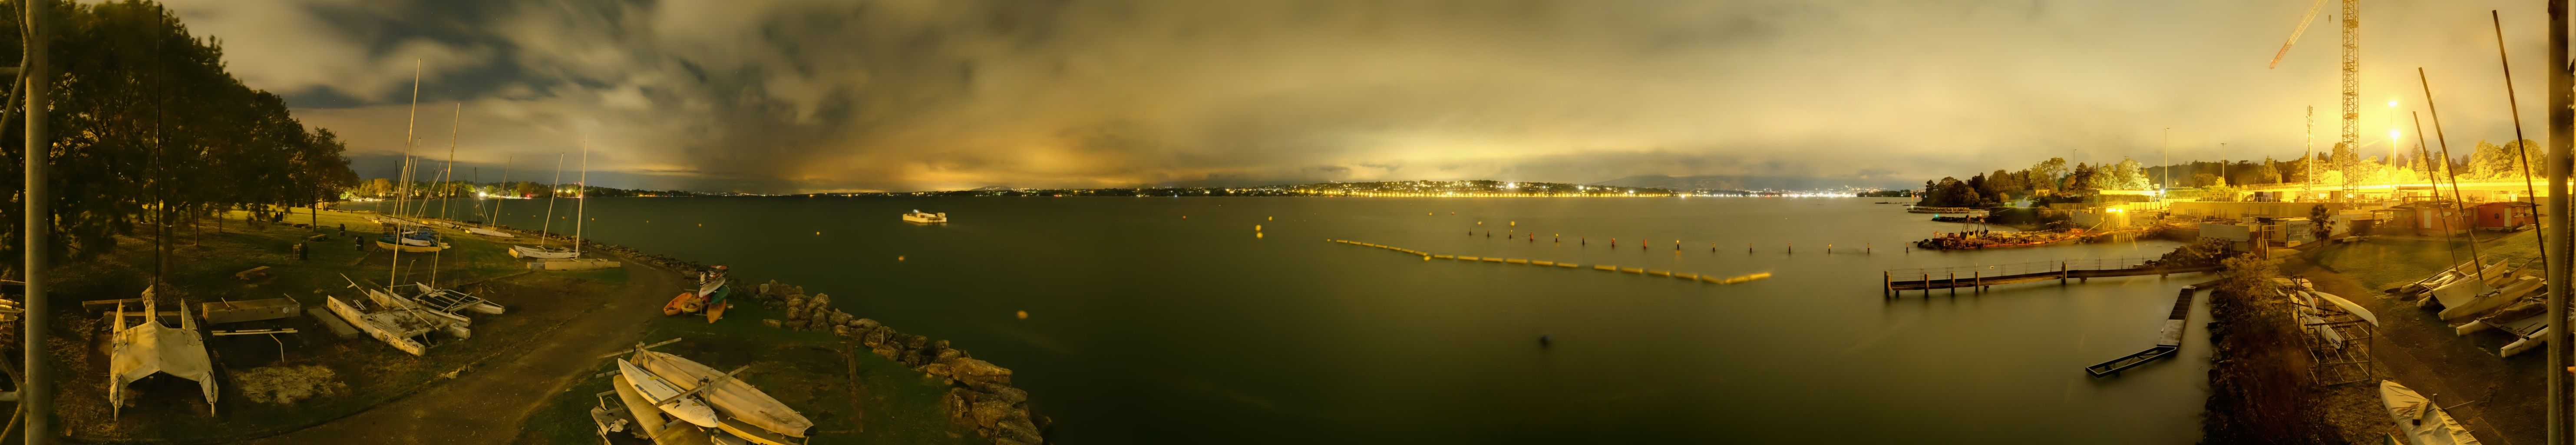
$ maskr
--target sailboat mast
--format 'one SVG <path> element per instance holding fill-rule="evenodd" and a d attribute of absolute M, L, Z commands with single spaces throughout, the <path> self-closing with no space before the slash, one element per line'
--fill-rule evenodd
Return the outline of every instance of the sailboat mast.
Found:
<path fill-rule="evenodd" d="M 563 161 L 563 155 L 558 153 L 558 164 L 555 170 L 554 178 L 550 183 L 548 191 L 549 199 L 548 207 L 544 222 L 541 223 L 540 250 L 544 247 L 552 234 L 550 230 L 550 226 L 552 219 L 552 211 L 554 207 L 556 197 L 560 194 L 560 168 Z"/>
<path fill-rule="evenodd" d="M 408 194 L 410 187 L 410 166 L 417 112 L 417 106 L 419 91 L 421 62 L 415 59 L 415 82 L 412 99 L 407 119 L 406 138 L 404 146 L 404 170 L 398 175 L 404 180 L 398 191 L 396 206 L 396 221 L 400 221 L 399 215 L 404 196 Z M 402 224 L 396 222 L 393 246 L 386 285 L 389 286 L 398 279 L 400 267 L 399 258 L 402 242 Z"/>
<path fill-rule="evenodd" d="M 504 187 L 504 192 L 509 192 L 510 183 L 508 179 L 511 169 L 515 163 L 515 155 L 509 155 L 505 157 L 505 170 L 500 183 L 500 187 Z M 486 220 L 486 227 L 497 225 L 499 216 L 502 214 L 501 210 L 501 206 L 505 201 L 495 199 L 492 203 L 492 208 L 490 211 L 490 215 Z"/>
<path fill-rule="evenodd" d="M 588 145 L 586 135 L 583 140 L 583 155 L 581 167 L 579 193 L 577 199 L 576 234 L 573 243 L 575 258 L 578 258 L 583 243 L 581 238 L 583 223 L 586 218 L 587 181 L 586 183 Z"/>
<path fill-rule="evenodd" d="M 457 144 L 458 128 L 461 124 L 461 102 L 456 105 L 451 127 L 451 143 L 449 155 L 440 179 L 441 183 L 439 190 L 443 193 L 440 202 L 441 218 L 454 219 L 449 212 L 449 202 L 454 194 L 454 190 L 452 182 L 452 172 Z"/>

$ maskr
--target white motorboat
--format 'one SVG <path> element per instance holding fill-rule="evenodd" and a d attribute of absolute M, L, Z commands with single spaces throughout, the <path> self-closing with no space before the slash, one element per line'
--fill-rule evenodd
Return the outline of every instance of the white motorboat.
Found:
<path fill-rule="evenodd" d="M 944 212 L 938 213 L 928 213 L 920 211 L 916 210 L 902 215 L 902 219 L 908 222 L 926 224 L 942 224 L 948 222 L 948 218 Z"/>
<path fill-rule="evenodd" d="M 620 375 L 626 378 L 633 388 L 655 407 L 680 420 L 703 427 L 714 428 L 720 425 L 715 410 L 693 394 L 686 394 L 668 379 L 643 369 L 624 359 L 617 359 Z"/>
<path fill-rule="evenodd" d="M 2468 432 L 2466 428 L 2430 400 L 2413 390 L 2391 380 L 2383 380 L 2380 389 L 2384 407 L 2399 428 L 2405 432 L 2405 440 L 2412 445 L 2473 445 L 2482 443 Z"/>

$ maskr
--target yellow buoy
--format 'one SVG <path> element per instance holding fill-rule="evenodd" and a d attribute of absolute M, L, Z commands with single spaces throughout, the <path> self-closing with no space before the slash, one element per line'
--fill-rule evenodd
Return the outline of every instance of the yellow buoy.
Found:
<path fill-rule="evenodd" d="M 1262 238 L 1264 237 L 1262 233 L 1258 232 L 1256 232 L 1256 238 Z"/>
<path fill-rule="evenodd" d="M 819 234 L 822 232 L 818 231 L 813 234 L 817 235 L 821 235 Z"/>
<path fill-rule="evenodd" d="M 1509 225 L 1515 228 L 1517 224 L 1516 221 L 1511 221 L 1510 220 Z"/>
<path fill-rule="evenodd" d="M 1028 314 L 1025 310 L 1016 311 L 1016 318 L 1019 319 L 1024 320 L 1028 318 Z"/>
<path fill-rule="evenodd" d="M 901 255 L 900 254 L 897 258 L 898 262 L 905 261 L 906 257 Z"/>
<path fill-rule="evenodd" d="M 1482 224 L 1481 220 L 1475 223 L 1481 226 Z"/>
<path fill-rule="evenodd" d="M 1255 231 L 1260 231 L 1262 226 L 1257 224 L 1254 226 Z"/>
<path fill-rule="evenodd" d="M 1433 258 L 1429 255 L 1425 255 L 1421 257 L 1426 262 L 1431 260 Z"/>
<path fill-rule="evenodd" d="M 1275 217 L 1265 217 L 1265 220 L 1275 220 Z"/>

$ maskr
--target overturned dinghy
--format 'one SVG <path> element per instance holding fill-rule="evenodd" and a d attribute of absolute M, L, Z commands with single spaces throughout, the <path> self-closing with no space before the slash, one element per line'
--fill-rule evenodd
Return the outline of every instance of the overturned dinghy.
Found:
<path fill-rule="evenodd" d="M 157 373 L 165 374 L 198 382 L 212 415 L 218 395 L 217 384 L 213 377 L 213 367 L 202 337 L 196 329 L 193 315 L 185 304 L 180 305 L 180 326 L 176 328 L 165 326 L 158 318 L 157 304 L 153 289 L 147 288 L 142 295 L 143 307 L 140 316 L 144 321 L 139 325 L 127 326 L 125 306 L 119 303 L 112 318 L 111 357 L 109 400 L 113 407 L 112 416 L 121 416 L 123 389 L 130 383 Z"/>
<path fill-rule="evenodd" d="M 2385 408 L 2398 427 L 2406 433 L 2406 443 L 2417 445 L 2476 445 L 2482 443 L 2468 432 L 2465 427 L 2439 407 L 2415 391 L 2391 380 L 2383 380 L 2380 390 Z"/>

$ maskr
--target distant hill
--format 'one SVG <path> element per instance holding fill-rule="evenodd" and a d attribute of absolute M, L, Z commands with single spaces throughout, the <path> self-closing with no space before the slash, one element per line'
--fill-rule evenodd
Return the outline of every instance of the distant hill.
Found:
<path fill-rule="evenodd" d="M 1015 189 L 1007 186 L 997 186 L 991 186 L 981 187 L 969 190 L 970 191 L 1010 191 Z"/>
<path fill-rule="evenodd" d="M 1872 179 L 1745 175 L 1711 175 L 1678 177 L 1658 175 L 1638 175 L 1593 183 L 1587 185 L 1630 187 L 1659 188 L 1678 190 L 1776 190 L 1793 191 L 1856 188 L 1881 189 L 1911 189 L 1920 185 L 1903 181 Z"/>

